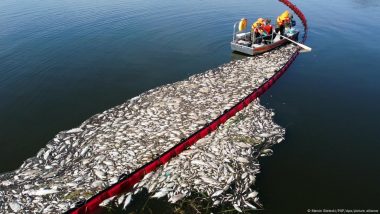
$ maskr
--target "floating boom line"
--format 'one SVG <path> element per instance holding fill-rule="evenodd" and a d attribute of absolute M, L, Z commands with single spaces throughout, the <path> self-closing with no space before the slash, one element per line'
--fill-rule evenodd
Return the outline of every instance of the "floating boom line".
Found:
<path fill-rule="evenodd" d="M 174 157 L 178 155 L 201 139 L 217 129 L 221 125 L 223 124 L 237 113 L 242 110 L 257 98 L 266 92 L 286 71 L 299 54 L 301 49 L 300 46 L 282 68 L 269 79 L 250 94 L 241 100 L 236 104 L 211 122 L 207 124 L 202 128 L 170 149 L 155 159 L 144 165 L 128 175 L 124 174 L 120 176 L 121 179 L 116 183 L 108 187 L 77 206 L 67 211 L 66 213 L 75 214 L 79 214 L 92 213 L 98 209 L 100 203 L 109 198 L 130 191 L 134 185 L 143 179 L 145 175 L 155 170 L 160 166 L 168 162 Z M 307 21 L 303 13 L 294 4 L 287 0 L 278 0 L 291 9 L 300 19 L 304 27 L 304 33 L 302 37 L 302 44 L 306 41 L 308 29 Z"/>

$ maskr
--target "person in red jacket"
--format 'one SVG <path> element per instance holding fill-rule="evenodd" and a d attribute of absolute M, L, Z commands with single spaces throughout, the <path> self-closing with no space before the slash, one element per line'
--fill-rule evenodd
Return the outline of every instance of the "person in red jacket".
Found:
<path fill-rule="evenodd" d="M 271 24 L 271 20 L 267 18 L 264 23 L 265 23 L 263 27 L 263 37 L 264 35 L 263 39 L 265 44 L 266 44 L 270 43 L 272 39 L 273 27 Z"/>
<path fill-rule="evenodd" d="M 273 28 L 271 24 L 270 25 L 271 21 L 270 19 L 266 19 L 265 21 L 265 25 L 263 27 L 264 32 L 266 35 L 267 36 L 272 34 Z"/>

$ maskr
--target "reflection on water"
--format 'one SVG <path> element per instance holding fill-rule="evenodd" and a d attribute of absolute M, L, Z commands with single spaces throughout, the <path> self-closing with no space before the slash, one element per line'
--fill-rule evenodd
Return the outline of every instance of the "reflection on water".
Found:
<path fill-rule="evenodd" d="M 249 57 L 249 56 L 242 53 L 235 52 L 231 52 L 231 61 L 235 60 L 239 60 L 244 58 Z"/>

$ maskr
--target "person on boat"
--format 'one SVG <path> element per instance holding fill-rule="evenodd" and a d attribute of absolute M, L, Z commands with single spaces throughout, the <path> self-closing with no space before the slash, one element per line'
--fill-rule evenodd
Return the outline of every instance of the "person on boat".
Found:
<path fill-rule="evenodd" d="M 263 25 L 265 21 L 263 18 L 259 18 L 256 20 L 257 21 L 252 24 L 252 29 L 255 28 L 257 28 L 259 24 L 262 25 Z"/>
<path fill-rule="evenodd" d="M 271 42 L 272 38 L 273 28 L 271 24 L 271 20 L 268 18 L 266 18 L 264 22 L 263 31 L 262 36 L 263 34 L 263 39 L 265 44 L 269 44 Z"/>
<path fill-rule="evenodd" d="M 261 43 L 262 39 L 263 28 L 262 28 L 264 24 L 265 20 L 262 18 L 258 18 L 256 22 L 253 23 L 251 29 L 252 39 L 252 43 L 254 44 Z"/>
<path fill-rule="evenodd" d="M 276 33 L 279 32 L 280 32 L 281 35 L 285 35 L 284 34 L 285 27 L 291 27 L 292 19 L 293 16 L 292 15 L 288 10 L 286 10 L 279 16 L 278 16 L 277 20 L 277 24 Z"/>

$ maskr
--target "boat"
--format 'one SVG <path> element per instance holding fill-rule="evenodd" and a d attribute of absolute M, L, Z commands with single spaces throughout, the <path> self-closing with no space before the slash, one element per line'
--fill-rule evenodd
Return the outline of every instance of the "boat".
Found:
<path fill-rule="evenodd" d="M 231 47 L 232 51 L 241 53 L 252 56 L 266 52 L 285 44 L 289 42 L 289 39 L 296 41 L 298 40 L 299 30 L 293 27 L 289 28 L 285 28 L 283 36 L 279 34 L 274 33 L 268 37 L 271 38 L 266 40 L 265 39 L 265 43 L 260 43 L 258 44 L 252 43 L 251 32 L 243 32 L 247 24 L 247 19 L 243 19 L 240 21 L 235 23 L 234 25 L 233 38 L 231 42 Z M 288 39 L 284 39 L 284 36 L 288 38 Z M 238 25 L 238 30 L 237 28 Z"/>

